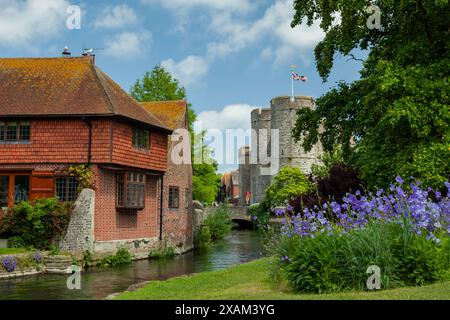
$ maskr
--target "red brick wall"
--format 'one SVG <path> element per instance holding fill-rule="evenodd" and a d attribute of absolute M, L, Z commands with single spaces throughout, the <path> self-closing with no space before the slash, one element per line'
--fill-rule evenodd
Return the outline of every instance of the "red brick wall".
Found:
<path fill-rule="evenodd" d="M 157 132 L 150 132 L 150 150 L 141 150 L 132 146 L 132 135 L 133 127 L 129 125 L 121 123 L 115 123 L 113 129 L 113 145 L 112 162 L 123 165 L 143 168 L 155 170 L 164 171 L 167 169 L 167 135 Z"/>
<path fill-rule="evenodd" d="M 193 239 L 193 218 L 192 195 L 192 166 L 189 164 L 177 165 L 172 162 L 170 157 L 173 147 L 179 142 L 169 142 L 168 161 L 168 168 L 164 177 L 163 224 L 163 237 L 178 246 L 185 245 L 189 246 L 192 245 Z M 180 188 L 180 205 L 178 209 L 170 209 L 168 205 L 169 191 L 169 186 L 175 186 Z M 180 124 L 180 128 L 184 128 L 187 126 L 182 121 Z M 188 199 L 186 199 L 186 190 L 187 192 Z"/>
<path fill-rule="evenodd" d="M 158 196 L 159 192 L 158 183 L 158 177 L 149 175 L 146 176 L 146 192 L 145 209 L 134 213 L 127 213 L 116 210 L 116 175 L 115 171 L 97 168 L 95 168 L 96 186 L 95 211 L 94 222 L 95 228 L 94 233 L 96 241 L 105 241 L 146 238 L 159 237 L 159 205 Z"/>
<path fill-rule="evenodd" d="M 31 139 L 29 144 L 0 144 L 0 153 L 4 155 L 0 159 L 0 163 L 74 163 L 87 162 L 88 140 L 88 130 L 85 123 L 80 120 L 36 120 L 31 122 Z"/>
<path fill-rule="evenodd" d="M 67 163 L 86 163 L 88 159 L 88 150 L 89 132 L 87 124 L 80 119 L 65 120 L 60 119 L 31 120 L 31 133 L 30 144 L 0 144 L 0 164 Z M 108 119 L 94 119 L 92 123 L 92 163 L 112 163 L 154 170 L 165 171 L 167 167 L 167 135 L 157 132 L 151 132 L 151 146 L 149 151 L 138 150 L 132 146 L 132 125 Z M 113 148 L 111 152 L 111 141 Z"/>

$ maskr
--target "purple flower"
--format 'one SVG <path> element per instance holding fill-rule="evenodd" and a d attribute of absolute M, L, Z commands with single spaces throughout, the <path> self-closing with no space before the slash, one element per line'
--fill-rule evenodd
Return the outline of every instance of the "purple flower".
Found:
<path fill-rule="evenodd" d="M 36 263 L 41 264 L 42 262 L 42 256 L 39 251 L 37 251 L 33 254 L 32 258 Z"/>
<path fill-rule="evenodd" d="M 5 271 L 6 270 L 8 272 L 12 272 L 16 269 L 17 265 L 17 262 L 15 257 L 11 256 L 6 256 L 6 257 L 2 259 L 2 265 Z"/>
<path fill-rule="evenodd" d="M 407 191 L 398 185 L 391 185 L 390 192 L 385 193 L 384 189 L 379 189 L 374 197 L 372 193 L 360 197 L 361 193 L 357 191 L 353 194 L 347 194 L 343 199 L 343 203 L 332 201 L 322 206 L 326 211 L 329 207 L 335 218 L 334 222 L 328 220 L 324 215 L 328 212 L 324 212 L 316 206 L 312 208 L 306 208 L 303 213 L 283 219 L 282 226 L 283 235 L 290 236 L 311 237 L 327 231 L 329 235 L 335 226 L 341 228 L 344 234 L 356 228 L 364 228 L 369 221 L 378 220 L 399 223 L 406 219 L 416 234 L 427 234 L 429 239 L 436 239 L 436 235 L 446 229 L 450 234 L 450 201 L 449 196 L 444 197 L 438 192 L 434 192 L 437 197 L 433 198 L 431 193 L 425 188 L 421 188 L 419 183 L 411 182 L 411 190 Z M 395 181 L 400 184 L 404 181 L 399 177 Z M 450 183 L 446 181 L 445 185 L 449 190 L 450 195 Z"/>
<path fill-rule="evenodd" d="M 401 185 L 405 182 L 404 181 L 400 176 L 397 176 L 395 179 L 396 182 Z"/>
<path fill-rule="evenodd" d="M 286 256 L 282 256 L 281 259 L 281 261 L 285 262 L 289 262 L 290 261 L 289 257 L 285 255 Z"/>
<path fill-rule="evenodd" d="M 445 182 L 444 185 L 446 186 L 448 193 L 447 192 L 447 197 L 450 197 L 450 182 Z"/>
<path fill-rule="evenodd" d="M 258 217 L 257 216 L 253 216 L 252 219 L 253 221 L 257 221 L 258 219 Z"/>

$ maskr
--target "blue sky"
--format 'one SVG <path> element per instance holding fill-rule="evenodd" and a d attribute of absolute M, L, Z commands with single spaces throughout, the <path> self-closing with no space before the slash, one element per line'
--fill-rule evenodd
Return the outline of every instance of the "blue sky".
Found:
<path fill-rule="evenodd" d="M 359 77 L 360 63 L 343 57 L 336 57 L 336 64 L 329 81 L 323 84 L 315 68 L 313 47 L 324 37 L 317 23 L 312 27 L 300 26 L 293 30 L 288 26 L 293 15 L 292 0 L 139 0 L 135 1 L 117 0 L 112 1 L 40 0 L 0 0 L 0 57 L 55 57 L 60 55 L 64 46 L 68 45 L 73 55 L 80 55 L 82 47 L 97 48 L 97 65 L 128 91 L 135 80 L 158 64 L 164 66 L 186 87 L 189 100 L 199 114 L 205 128 L 214 127 L 220 129 L 249 128 L 249 111 L 255 107 L 267 107 L 272 96 L 290 95 L 290 65 L 297 65 L 297 72 L 309 77 L 308 83 L 295 83 L 295 93 L 317 97 L 323 94 L 339 80 L 353 81 Z M 71 4 L 81 7 L 81 30 L 71 30 L 66 27 L 67 9 Z"/>

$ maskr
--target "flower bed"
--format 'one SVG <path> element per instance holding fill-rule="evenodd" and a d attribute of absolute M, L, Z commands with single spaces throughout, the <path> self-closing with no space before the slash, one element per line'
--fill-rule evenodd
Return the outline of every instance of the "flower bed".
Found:
<path fill-rule="evenodd" d="M 316 292 L 323 292 L 365 288 L 368 276 L 366 272 L 369 265 L 376 265 L 381 268 L 383 289 L 406 285 L 420 285 L 434 282 L 447 277 L 450 266 L 450 183 L 446 183 L 447 196 L 443 196 L 440 192 L 421 188 L 419 183 L 411 182 L 408 189 L 401 177 L 397 177 L 396 184 L 391 186 L 389 191 L 379 190 L 374 194 L 363 195 L 358 191 L 343 198 L 342 202 L 329 202 L 320 207 L 306 208 L 299 214 L 293 214 L 292 208 L 288 206 L 286 210 L 278 210 L 277 215 L 284 217 L 281 232 L 274 247 L 278 263 L 277 272 L 286 279 L 297 291 Z"/>
<path fill-rule="evenodd" d="M 44 269 L 44 260 L 42 254 L 37 251 L 33 253 L 24 254 L 8 255 L 0 256 L 0 278 L 7 278 L 19 276 L 36 274 L 42 272 Z"/>

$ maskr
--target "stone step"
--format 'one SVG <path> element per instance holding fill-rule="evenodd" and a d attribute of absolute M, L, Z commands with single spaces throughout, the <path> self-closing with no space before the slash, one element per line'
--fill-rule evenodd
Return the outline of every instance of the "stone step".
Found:
<path fill-rule="evenodd" d="M 55 274 L 71 274 L 71 269 L 69 268 L 50 268 L 46 267 L 45 271 L 46 273 Z"/>
<path fill-rule="evenodd" d="M 45 259 L 47 263 L 52 262 L 72 262 L 72 258 L 70 257 L 55 257 L 49 256 L 45 258 Z"/>
<path fill-rule="evenodd" d="M 71 263 L 60 263 L 58 264 L 54 263 L 48 264 L 47 262 L 46 267 L 49 268 L 66 268 L 71 266 L 73 264 Z"/>

